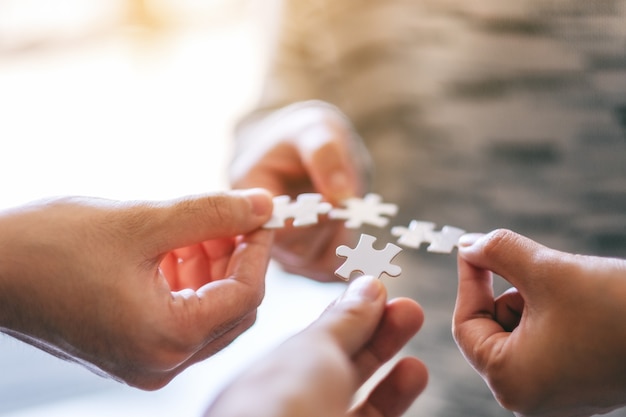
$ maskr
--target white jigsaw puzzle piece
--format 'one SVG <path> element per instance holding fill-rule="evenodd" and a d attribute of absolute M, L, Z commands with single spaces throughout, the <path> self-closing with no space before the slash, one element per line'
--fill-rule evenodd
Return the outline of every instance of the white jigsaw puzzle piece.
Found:
<path fill-rule="evenodd" d="M 436 223 L 412 220 L 410 223 L 408 228 L 400 226 L 396 226 L 391 229 L 391 234 L 399 238 L 397 242 L 402 245 L 416 249 L 420 247 L 422 243 L 429 243 L 431 239 L 431 234 L 434 230 Z"/>
<path fill-rule="evenodd" d="M 389 219 L 382 216 L 393 216 L 397 214 L 398 209 L 397 205 L 388 203 L 382 203 L 382 199 L 379 195 L 370 193 L 363 198 L 352 198 L 345 200 L 342 204 L 346 207 L 332 209 L 329 213 L 329 218 L 334 219 L 340 219 L 347 220 L 344 227 L 351 228 L 359 228 L 364 224 L 368 224 L 379 227 L 383 227 L 388 224 Z"/>
<path fill-rule="evenodd" d="M 292 202 L 288 195 L 278 196 L 273 198 L 274 208 L 271 219 L 262 226 L 267 229 L 280 228 L 285 227 L 285 221 L 292 218 L 294 227 L 299 227 L 311 225 L 318 223 L 318 216 L 329 212 L 332 208 L 331 204 L 326 202 L 322 202 L 322 195 L 315 193 L 305 193 L 297 196 L 296 201 Z"/>
<path fill-rule="evenodd" d="M 440 232 L 435 231 L 435 224 L 431 222 L 427 222 L 412 220 L 408 228 L 399 226 L 391 228 L 391 234 L 399 238 L 397 242 L 404 246 L 415 248 L 419 248 L 422 243 L 430 243 L 426 251 L 436 253 L 451 253 L 455 246 L 457 246 L 459 238 L 466 233 L 463 229 L 445 225 Z"/>
<path fill-rule="evenodd" d="M 344 245 L 339 246 L 336 250 L 336 255 L 340 257 L 345 257 L 346 261 L 334 272 L 337 276 L 347 281 L 353 272 L 360 272 L 364 275 L 370 275 L 378 278 L 384 273 L 394 277 L 400 275 L 402 270 L 400 266 L 391 263 L 391 260 L 403 249 L 388 242 L 384 249 L 380 250 L 373 248 L 373 244 L 377 238 L 367 234 L 361 234 L 359 241 L 354 249 Z"/>
<path fill-rule="evenodd" d="M 278 228 L 284 227 L 285 221 L 288 217 L 288 207 L 291 201 L 290 197 L 286 195 L 282 195 L 273 198 L 273 210 L 271 218 L 265 223 L 263 227 L 267 229 Z"/>
<path fill-rule="evenodd" d="M 458 245 L 459 238 L 467 232 L 462 229 L 445 225 L 440 232 L 433 232 L 431 238 L 431 242 L 427 249 L 428 252 L 441 253 L 451 253 L 454 248 Z"/>

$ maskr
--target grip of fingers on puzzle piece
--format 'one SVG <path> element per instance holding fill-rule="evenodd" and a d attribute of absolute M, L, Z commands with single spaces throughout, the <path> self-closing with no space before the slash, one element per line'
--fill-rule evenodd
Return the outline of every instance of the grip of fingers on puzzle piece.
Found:
<path fill-rule="evenodd" d="M 312 225 L 318 223 L 319 215 L 328 213 L 332 208 L 331 204 L 326 202 L 322 202 L 322 195 L 315 193 L 306 193 L 298 195 L 296 201 L 291 201 L 290 197 L 286 195 L 278 196 L 273 198 L 274 207 L 272 215 L 269 221 L 265 223 L 263 227 L 267 229 L 285 228 L 285 222 L 289 219 L 293 219 L 292 223 L 294 227 L 300 227 Z"/>
<path fill-rule="evenodd" d="M 361 234 L 359 241 L 354 249 L 344 245 L 337 247 L 336 252 L 336 256 L 346 258 L 346 261 L 334 272 L 337 276 L 345 280 L 349 280 L 353 272 L 360 272 L 364 275 L 370 275 L 378 278 L 384 273 L 393 277 L 400 275 L 402 271 L 401 267 L 390 262 L 403 249 L 388 242 L 383 250 L 374 249 L 373 245 L 376 240 L 373 236 L 365 234 Z"/>
<path fill-rule="evenodd" d="M 332 209 L 329 213 L 329 217 L 332 219 L 346 220 L 345 227 L 350 228 L 358 228 L 365 224 L 367 224 L 379 227 L 387 226 L 389 219 L 383 216 L 396 216 L 398 209 L 398 205 L 389 203 L 383 203 L 380 195 L 371 193 L 362 198 L 349 198 L 341 203 L 346 208 L 338 208 Z"/>

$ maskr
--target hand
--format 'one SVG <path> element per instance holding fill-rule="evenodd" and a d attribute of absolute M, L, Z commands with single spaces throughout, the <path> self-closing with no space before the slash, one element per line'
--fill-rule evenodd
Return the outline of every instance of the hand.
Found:
<path fill-rule="evenodd" d="M 427 370 L 421 361 L 411 357 L 401 359 L 365 400 L 348 411 L 355 392 L 376 370 L 398 352 L 419 329 L 423 321 L 422 309 L 413 300 L 397 299 L 386 303 L 386 291 L 379 280 L 369 277 L 362 277 L 353 282 L 346 293 L 341 297 L 312 325 L 280 346 L 266 358 L 254 365 L 222 392 L 207 412 L 206 417 L 230 416 L 283 417 L 308 417 L 383 416 L 388 417 L 401 416 L 427 384 Z"/>
<path fill-rule="evenodd" d="M 0 213 L 0 330 L 63 358 L 78 362 L 97 372 L 145 389 L 158 389 L 187 367 L 210 356 L 227 345 L 254 322 L 257 308 L 264 294 L 264 280 L 273 233 L 258 228 L 269 218 L 272 208 L 270 196 L 265 191 L 252 190 L 218 195 L 191 197 L 174 201 L 154 203 L 120 202 L 86 198 L 66 198 L 44 201 Z"/>
<path fill-rule="evenodd" d="M 458 345 L 468 360 L 487 382 L 500 404 L 520 416 L 587 416 L 612 410 L 626 404 L 626 288 L 626 261 L 622 260 L 568 254 L 547 248 L 531 240 L 506 230 L 497 230 L 485 236 L 469 235 L 461 238 L 459 250 L 459 286 L 454 318 L 453 332 Z M 494 299 L 491 270 L 517 287 Z"/>
<path fill-rule="evenodd" d="M 289 195 L 293 198 L 304 192 L 320 192 L 326 200 L 336 205 L 346 198 L 362 194 L 365 187 L 365 179 L 369 156 L 344 116 L 332 105 L 311 101 L 292 105 L 278 111 L 266 118 L 250 125 L 239 134 L 236 155 L 231 167 L 231 183 L 234 188 L 264 187 L 275 195 Z M 355 237 L 338 222 L 322 221 L 316 226 L 295 229 L 290 227 L 277 232 L 273 255 L 287 271 L 324 281 L 336 280 L 332 273 L 340 264 L 333 250 L 340 244 L 349 243 Z"/>

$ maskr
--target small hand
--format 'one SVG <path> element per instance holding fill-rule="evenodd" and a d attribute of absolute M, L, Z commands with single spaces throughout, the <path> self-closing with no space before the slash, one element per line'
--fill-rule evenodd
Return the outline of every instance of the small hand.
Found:
<path fill-rule="evenodd" d="M 80 362 L 97 372 L 145 389 L 160 388 L 187 367 L 210 356 L 227 345 L 254 322 L 257 308 L 264 294 L 264 279 L 273 233 L 258 228 L 270 217 L 272 203 L 267 192 L 252 191 L 193 197 L 174 201 L 153 203 L 123 202 L 84 198 L 67 198 L 38 202 L 0 214 L 0 245 L 3 261 L 0 265 L 0 327 L 3 331 L 65 359 Z"/>
<path fill-rule="evenodd" d="M 283 344 L 236 379 L 217 399 L 207 412 L 206 417 L 220 416 L 297 417 L 362 417 L 376 415 L 391 417 L 402 415 L 427 384 L 427 370 L 418 359 L 410 357 L 401 359 L 363 402 L 351 408 L 350 404 L 357 389 L 381 366 L 395 355 L 421 327 L 424 315 L 418 304 L 408 299 L 397 299 L 386 303 L 386 292 L 381 282 L 371 277 L 362 277 L 353 282 L 346 293 L 333 304 L 309 327 Z"/>
<path fill-rule="evenodd" d="M 626 327 L 623 323 L 626 312 L 626 260 L 574 255 L 550 249 L 510 231 L 498 230 L 485 236 L 469 235 L 461 238 L 459 250 L 459 284 L 453 331 L 456 341 L 468 360 L 483 377 L 502 406 L 522 416 L 585 416 L 608 411 L 626 404 Z M 491 270 L 516 286 L 496 299 L 493 295 Z"/>

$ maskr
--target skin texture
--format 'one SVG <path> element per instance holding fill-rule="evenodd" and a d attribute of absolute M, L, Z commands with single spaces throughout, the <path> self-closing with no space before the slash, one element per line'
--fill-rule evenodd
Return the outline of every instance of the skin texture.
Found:
<path fill-rule="evenodd" d="M 313 192 L 322 194 L 325 200 L 337 205 L 344 199 L 362 194 L 365 185 L 364 160 L 360 160 L 356 151 L 358 139 L 346 119 L 336 108 L 324 103 L 313 101 L 292 105 L 277 111 L 263 119 L 249 124 L 238 137 L 240 144 L 230 168 L 230 180 L 233 188 L 242 189 L 253 187 L 263 187 L 275 195 L 289 195 L 293 198 L 302 193 Z M 340 263 L 333 250 L 339 245 L 354 241 L 356 237 L 353 231 L 347 230 L 338 222 L 328 221 L 323 217 L 318 225 L 304 228 L 288 228 L 277 231 L 272 255 L 287 271 L 322 281 L 333 281 L 337 279 L 332 273 Z"/>
<path fill-rule="evenodd" d="M 586 416 L 604 412 L 626 405 L 626 328 L 623 324 L 626 316 L 626 261 L 622 260 L 569 254 L 550 249 L 522 236 L 506 230 L 497 230 L 487 235 L 467 235 L 461 239 L 458 258 L 459 276 L 458 296 L 454 316 L 453 333 L 459 347 L 468 360 L 485 380 L 502 406 L 521 416 Z M 515 287 L 499 297 L 494 297 L 492 286 L 492 271 L 507 280 Z"/>
<path fill-rule="evenodd" d="M 272 205 L 270 196 L 263 190 L 248 191 L 189 197 L 167 202 L 122 202 L 80 197 L 51 199 L 0 212 L 0 330 L 62 358 L 81 363 L 95 372 L 144 389 L 159 389 L 188 366 L 210 356 L 227 345 L 254 322 L 257 308 L 264 294 L 264 280 L 273 234 L 259 228 L 271 215 Z"/>
<path fill-rule="evenodd" d="M 280 346 L 241 375 L 221 393 L 206 413 L 206 417 L 230 416 L 283 417 L 346 417 L 394 417 L 402 415 L 427 384 L 427 371 L 423 363 L 412 357 L 402 358 L 362 402 L 351 407 L 351 401 L 357 389 L 382 365 L 394 356 L 420 328 L 423 321 L 423 313 L 417 302 L 404 298 L 387 301 L 386 290 L 380 281 L 371 277 L 361 277 L 353 282 L 345 294 L 334 303 L 309 327 Z"/>

